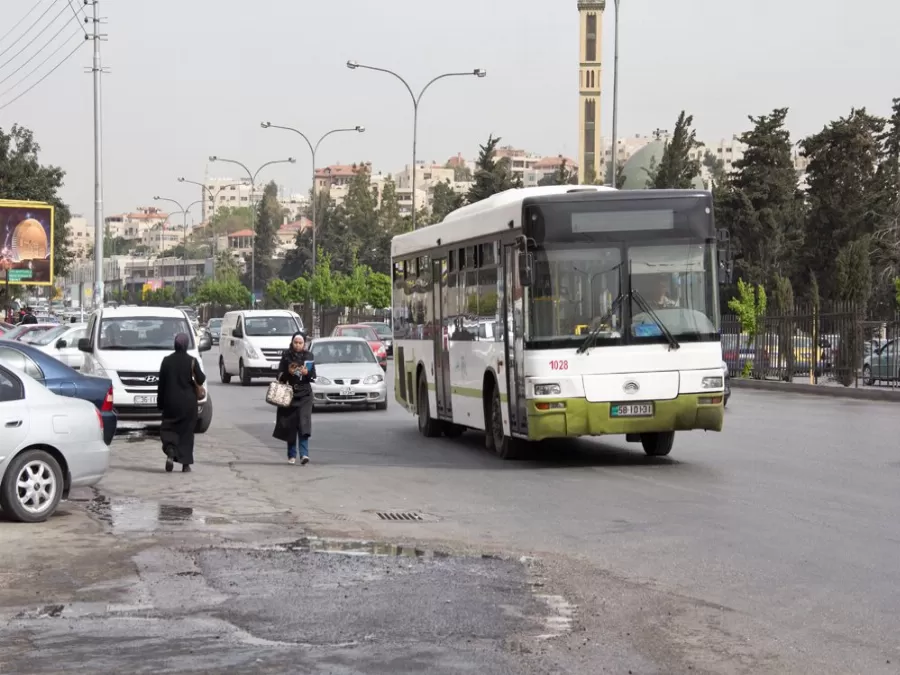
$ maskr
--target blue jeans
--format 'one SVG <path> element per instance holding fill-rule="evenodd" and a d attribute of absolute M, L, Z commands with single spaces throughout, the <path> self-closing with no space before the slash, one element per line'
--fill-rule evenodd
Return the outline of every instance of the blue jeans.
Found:
<path fill-rule="evenodd" d="M 309 438 L 298 438 L 299 443 L 300 455 L 302 457 L 309 457 L 309 448 L 308 446 Z M 298 446 L 298 442 L 293 443 L 288 443 L 287 450 L 289 460 L 292 458 L 297 458 L 298 454 L 297 452 Z"/>

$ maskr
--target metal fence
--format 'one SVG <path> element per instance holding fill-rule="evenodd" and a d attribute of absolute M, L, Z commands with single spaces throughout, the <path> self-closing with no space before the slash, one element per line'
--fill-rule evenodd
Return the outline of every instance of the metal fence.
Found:
<path fill-rule="evenodd" d="M 887 321 L 866 320 L 851 303 L 817 307 L 796 305 L 790 311 L 781 313 L 770 312 L 759 318 L 756 334 L 751 336 L 743 330 L 735 315 L 724 315 L 722 323 L 722 342 L 723 356 L 733 377 L 737 377 L 849 386 L 877 386 L 900 388 L 900 312 Z"/>

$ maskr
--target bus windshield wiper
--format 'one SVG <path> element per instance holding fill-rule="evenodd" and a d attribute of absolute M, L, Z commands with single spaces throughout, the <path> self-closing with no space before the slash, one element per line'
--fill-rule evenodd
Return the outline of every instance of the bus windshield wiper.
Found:
<path fill-rule="evenodd" d="M 633 298 L 638 304 L 642 311 L 646 313 L 658 326 L 670 345 L 670 351 L 680 349 L 680 344 L 671 332 L 660 319 L 656 313 L 643 297 L 641 293 L 636 289 L 632 289 L 631 294 Z"/>
<path fill-rule="evenodd" d="M 610 309 L 599 321 L 596 327 L 591 330 L 588 335 L 576 351 L 576 354 L 582 354 L 594 347 L 599 336 L 604 330 L 604 324 L 609 321 L 620 305 L 626 297 L 620 293 L 618 297 L 612 303 Z"/>

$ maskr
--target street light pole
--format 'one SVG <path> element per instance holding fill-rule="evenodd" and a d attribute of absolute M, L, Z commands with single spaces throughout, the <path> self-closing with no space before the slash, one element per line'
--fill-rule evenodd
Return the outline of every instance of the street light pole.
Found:
<path fill-rule="evenodd" d="M 189 277 L 187 269 L 187 215 L 191 208 L 197 204 L 201 204 L 203 200 L 198 200 L 192 203 L 186 208 L 181 205 L 177 200 L 158 196 L 154 196 L 154 201 L 162 201 L 172 203 L 178 206 L 183 216 L 182 269 L 184 277 L 184 282 L 185 296 L 187 296 L 189 283 L 188 279 Z"/>
<path fill-rule="evenodd" d="M 619 56 L 619 30 L 620 0 L 614 0 L 615 9 L 614 26 L 614 69 L 613 100 L 612 143 L 611 187 L 616 189 L 617 183 L 618 156 L 617 147 L 618 117 L 618 78 Z"/>
<path fill-rule="evenodd" d="M 189 184 L 201 187 L 209 196 L 213 203 L 213 213 L 208 220 L 211 224 L 212 218 L 215 214 L 216 204 L 218 196 L 222 191 L 229 187 L 233 187 L 246 184 L 244 182 L 219 186 L 215 192 L 205 183 L 189 180 L 183 177 L 179 177 L 177 182 Z M 217 238 L 214 229 L 210 223 L 210 231 L 212 235 L 212 245 L 210 250 L 213 263 L 212 265 L 213 279 L 216 275 L 217 251 Z"/>
<path fill-rule="evenodd" d="M 274 164 L 285 163 L 294 163 L 297 161 L 292 157 L 281 160 L 275 160 L 264 163 L 254 173 L 243 163 L 236 160 L 229 159 L 216 156 L 210 156 L 208 161 L 213 162 L 217 161 L 237 165 L 244 169 L 250 179 L 250 222 L 252 234 L 251 239 L 252 243 L 251 254 L 251 274 L 250 278 L 251 286 L 251 300 L 254 307 L 256 303 L 256 288 L 255 265 L 256 231 L 254 222 L 255 216 L 255 210 L 253 204 L 253 197 L 255 189 L 256 179 L 262 169 Z"/>
<path fill-rule="evenodd" d="M 317 201 L 316 180 L 316 157 L 319 146 L 327 137 L 333 134 L 343 132 L 350 132 L 365 133 L 365 127 L 358 125 L 352 128 L 338 128 L 330 130 L 321 136 L 315 144 L 312 143 L 306 134 L 295 128 L 279 125 L 275 125 L 270 122 L 262 122 L 260 126 L 264 129 L 272 128 L 291 131 L 302 137 L 309 147 L 311 153 L 312 165 L 312 185 L 311 208 L 312 238 L 312 250 L 311 254 L 312 268 L 311 273 L 314 273 L 316 268 L 316 231 L 317 227 L 316 216 Z"/>
<path fill-rule="evenodd" d="M 393 76 L 403 83 L 411 97 L 414 109 L 411 188 L 412 210 L 412 228 L 416 230 L 416 182 L 417 160 L 417 136 L 418 114 L 419 105 L 422 97 L 432 84 L 444 78 L 464 76 L 474 76 L 480 78 L 486 77 L 487 73 L 484 69 L 476 69 L 466 72 L 452 72 L 436 76 L 425 85 L 417 96 L 407 81 L 397 73 L 388 69 L 361 64 L 355 61 L 347 61 L 346 65 L 350 70 L 363 69 L 385 73 Z"/>

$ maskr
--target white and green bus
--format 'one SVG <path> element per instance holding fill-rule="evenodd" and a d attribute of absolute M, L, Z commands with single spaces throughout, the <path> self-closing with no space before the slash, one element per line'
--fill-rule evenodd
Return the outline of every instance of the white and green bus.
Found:
<path fill-rule="evenodd" d="M 426 436 L 457 436 L 467 429 L 484 430 L 487 447 L 505 459 L 515 457 L 529 442 L 555 438 L 623 434 L 654 457 L 670 453 L 676 431 L 723 429 L 724 393 L 718 291 L 716 241 L 710 193 L 696 190 L 649 190 L 623 191 L 591 186 L 554 186 L 509 190 L 451 213 L 440 223 L 395 237 L 392 242 L 395 387 L 397 401 L 418 416 L 419 431 Z"/>

